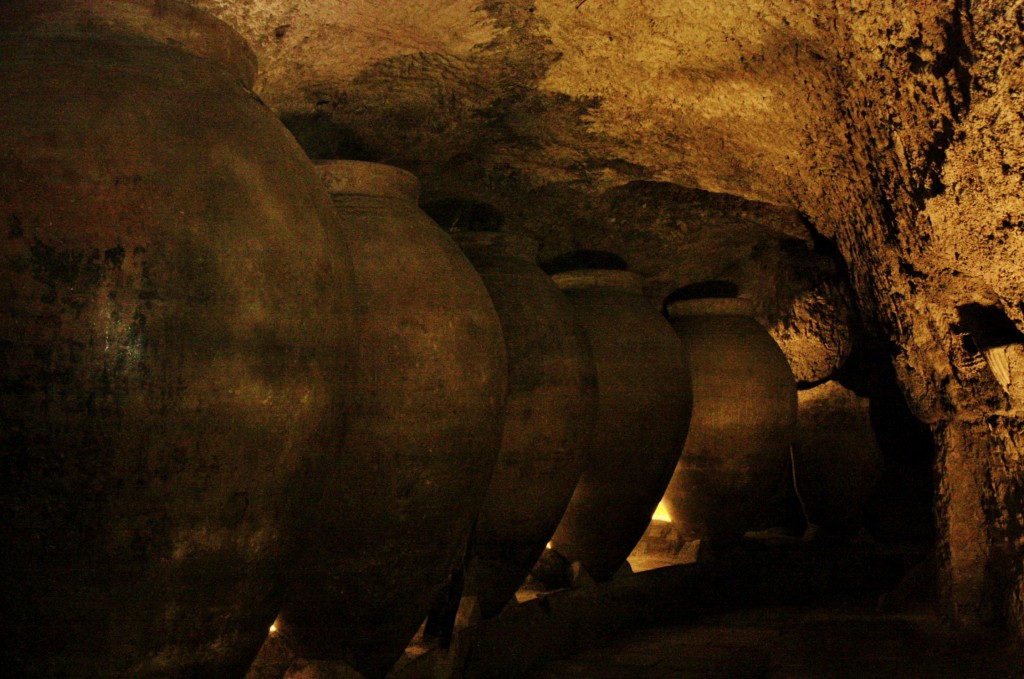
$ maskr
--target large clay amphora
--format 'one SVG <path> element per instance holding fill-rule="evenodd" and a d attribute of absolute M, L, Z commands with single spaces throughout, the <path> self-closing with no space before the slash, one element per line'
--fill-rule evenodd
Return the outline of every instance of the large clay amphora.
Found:
<path fill-rule="evenodd" d="M 306 553 L 295 565 L 293 585 L 278 625 L 283 635 L 307 659 L 343 659 L 369 677 L 381 677 L 399 657 L 421 623 L 454 565 L 463 557 L 472 522 L 480 508 L 500 445 L 507 369 L 501 326 L 485 286 L 458 247 L 417 205 L 419 182 L 413 175 L 395 167 L 358 161 L 324 161 L 317 165 L 340 213 L 356 276 L 358 360 L 346 446 L 338 450 L 340 471 L 326 482 L 319 525 L 307 535 Z"/>
<path fill-rule="evenodd" d="M 691 407 L 690 384 L 678 337 L 642 293 L 642 279 L 632 272 L 616 270 L 580 270 L 556 274 L 552 277 L 574 306 L 576 317 L 590 340 L 597 372 L 598 412 L 592 446 L 592 455 L 552 541 L 555 550 L 571 561 L 580 561 L 596 580 L 608 579 L 621 566 L 646 529 L 677 463 L 687 430 Z"/>
<path fill-rule="evenodd" d="M 861 528 L 864 509 L 881 478 L 884 461 L 870 421 L 870 402 L 835 381 L 828 381 L 813 388 L 799 391 L 796 442 L 794 446 L 795 480 L 810 522 L 833 534 L 853 535 Z"/>
<path fill-rule="evenodd" d="M 685 538 L 727 541 L 738 539 L 750 528 L 764 528 L 758 522 L 770 512 L 770 502 L 785 473 L 796 424 L 796 384 L 786 358 L 769 333 L 753 318 L 751 300 L 733 297 L 674 300 L 665 307 L 669 320 L 680 336 L 688 359 L 693 386 L 693 415 L 685 447 L 664 500 L 677 531 Z"/>
<path fill-rule="evenodd" d="M 219 20 L 172 0 L 24 0 L 0 5 L 0 407 L 0 545 L 0 663 L 9 677 L 243 677 L 282 601 L 281 577 L 311 484 L 325 472 L 318 461 L 341 444 L 345 396 L 344 376 L 352 353 L 352 272 L 334 209 L 311 164 L 277 118 L 249 92 L 256 61 L 244 41 Z"/>
<path fill-rule="evenodd" d="M 544 549 L 565 510 L 588 457 L 591 432 L 596 414 L 597 388 L 594 364 L 589 344 L 562 292 L 536 264 L 537 243 L 525 236 L 494 232 L 461 232 L 453 236 L 483 278 L 501 320 L 509 362 L 509 380 L 501 452 L 471 539 L 465 573 L 464 595 L 477 596 L 483 617 L 495 616 L 513 596 Z"/>

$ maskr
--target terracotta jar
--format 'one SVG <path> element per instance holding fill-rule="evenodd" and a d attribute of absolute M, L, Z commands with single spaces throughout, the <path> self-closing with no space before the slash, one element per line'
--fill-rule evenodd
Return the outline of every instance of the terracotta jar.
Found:
<path fill-rule="evenodd" d="M 172 0 L 23 0 L 0 5 L 0 336 L 0 514 L 0 663 L 11 677 L 241 677 L 282 603 L 281 580 L 313 481 L 323 475 L 324 451 L 340 449 L 352 333 L 352 273 L 333 208 L 308 159 L 274 115 L 250 93 L 256 61 L 243 40 L 219 20 Z"/>
<path fill-rule="evenodd" d="M 767 514 L 769 501 L 784 477 L 796 420 L 796 386 L 786 358 L 769 333 L 753 318 L 751 302 L 744 298 L 682 299 L 666 305 L 667 316 L 682 340 L 689 363 L 693 387 L 693 416 L 683 453 L 664 499 L 675 527 L 684 538 L 723 541 L 739 539 L 748 529 L 761 528 L 757 520 Z"/>
<path fill-rule="evenodd" d="M 350 423 L 337 476 L 327 479 L 318 527 L 307 535 L 304 555 L 295 565 L 292 587 L 278 624 L 282 634 L 308 659 L 342 659 L 370 678 L 383 676 L 400 655 L 421 624 L 451 569 L 463 556 L 473 520 L 480 508 L 500 445 L 507 372 L 505 349 L 499 320 L 483 282 L 455 243 L 417 206 L 419 182 L 412 174 L 391 166 L 357 161 L 324 161 L 317 166 L 332 196 L 353 258 L 357 291 L 357 366 Z"/>
<path fill-rule="evenodd" d="M 577 319 L 589 338 L 597 370 L 598 406 L 591 457 L 552 541 L 554 549 L 570 561 L 580 561 L 593 578 L 604 581 L 622 565 L 645 531 L 675 467 L 686 435 L 691 409 L 690 385 L 679 339 L 642 293 L 642 279 L 632 272 L 615 270 L 580 270 L 556 274 L 552 278 L 573 304 Z"/>
<path fill-rule="evenodd" d="M 798 392 L 798 414 L 794 457 L 796 485 L 810 521 L 830 533 L 853 536 L 861 528 L 864 508 L 880 481 L 884 465 L 883 457 L 870 422 L 870 402 L 835 381 L 828 381 L 815 387 Z"/>
<path fill-rule="evenodd" d="M 514 595 L 553 534 L 575 488 L 587 457 L 598 402 L 595 369 L 589 343 L 574 317 L 572 307 L 554 283 L 536 264 L 537 243 L 525 236 L 494 232 L 461 232 L 453 236 L 483 278 L 501 320 L 509 362 L 509 379 L 501 452 L 471 539 L 466 566 L 464 594 L 477 597 L 483 617 L 496 616 Z"/>

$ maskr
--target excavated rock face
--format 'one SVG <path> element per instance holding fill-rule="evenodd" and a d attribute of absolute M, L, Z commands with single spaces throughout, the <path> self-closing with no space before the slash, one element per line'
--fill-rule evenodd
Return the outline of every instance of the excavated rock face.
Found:
<path fill-rule="evenodd" d="M 938 529 L 945 596 L 952 614 L 964 623 L 1007 622 L 1024 635 L 1024 429 L 1020 386 L 1024 383 L 1024 344 L 1008 328 L 1024 327 L 1024 186 L 1024 66 L 1020 7 L 1008 0 L 675 0 L 409 0 L 403 1 L 191 0 L 231 23 L 251 41 L 264 67 L 256 91 L 284 119 L 312 156 L 383 160 L 419 174 L 428 205 L 486 204 L 507 230 L 531 233 L 547 258 L 581 247 L 616 250 L 645 276 L 652 299 L 672 288 L 706 278 L 730 278 L 755 299 L 758 314 L 784 348 L 800 381 L 815 383 L 835 373 L 862 335 L 888 347 L 905 395 L 917 416 L 930 424 L 938 446 Z M 825 244 L 833 240 L 848 272 Z"/>
<path fill-rule="evenodd" d="M 822 232 L 835 238 L 849 263 L 861 305 L 899 348 L 894 363 L 906 393 L 918 416 L 931 424 L 939 451 L 938 522 L 945 597 L 952 613 L 966 624 L 1004 621 L 1024 633 L 1024 514 L 1024 462 L 1017 444 L 1022 427 L 1020 401 L 1013 398 L 1012 380 L 1021 378 L 1015 329 L 1022 319 L 1019 220 L 1022 170 L 1020 101 L 1013 100 L 1023 83 L 1019 13 L 1004 2 L 951 2 L 870 8 L 840 7 L 845 23 L 835 43 L 847 66 L 835 69 L 851 162 L 844 168 L 832 166 L 835 157 L 824 157 L 811 167 L 819 172 L 825 196 L 845 191 L 849 201 L 809 200 L 802 207 Z"/>
<path fill-rule="evenodd" d="M 811 289 L 803 290 L 792 302 L 792 306 L 785 319 L 771 328 L 773 336 L 788 358 L 795 377 L 799 383 L 814 383 L 828 378 L 840 368 L 852 349 L 852 340 L 850 330 L 850 312 L 843 289 L 833 281 L 826 279 Z"/>

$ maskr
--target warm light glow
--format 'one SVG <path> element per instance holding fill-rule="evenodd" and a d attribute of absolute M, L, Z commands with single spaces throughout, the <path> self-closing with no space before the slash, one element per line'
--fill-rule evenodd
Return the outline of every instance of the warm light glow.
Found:
<path fill-rule="evenodd" d="M 546 547 L 548 549 L 552 549 L 552 542 L 548 541 L 550 542 L 547 542 Z"/>
<path fill-rule="evenodd" d="M 671 522 L 671 517 L 668 511 L 663 502 L 659 502 L 659 503 L 652 517 L 652 521 L 656 521 Z"/>
<path fill-rule="evenodd" d="M 273 634 L 277 632 L 277 627 L 276 622 L 269 627 L 269 634 Z"/>

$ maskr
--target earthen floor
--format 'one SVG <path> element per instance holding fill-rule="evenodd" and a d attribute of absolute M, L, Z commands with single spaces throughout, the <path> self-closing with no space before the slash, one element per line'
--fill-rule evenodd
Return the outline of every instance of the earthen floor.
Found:
<path fill-rule="evenodd" d="M 708 616 L 687 625 L 636 631 L 569 658 L 545 662 L 531 674 L 532 679 L 828 679 L 832 678 L 927 679 L 1024 679 L 1024 654 L 1018 649 L 1007 649 L 993 640 L 948 632 L 933 615 L 877 614 L 870 603 L 834 607 L 770 607 Z"/>

